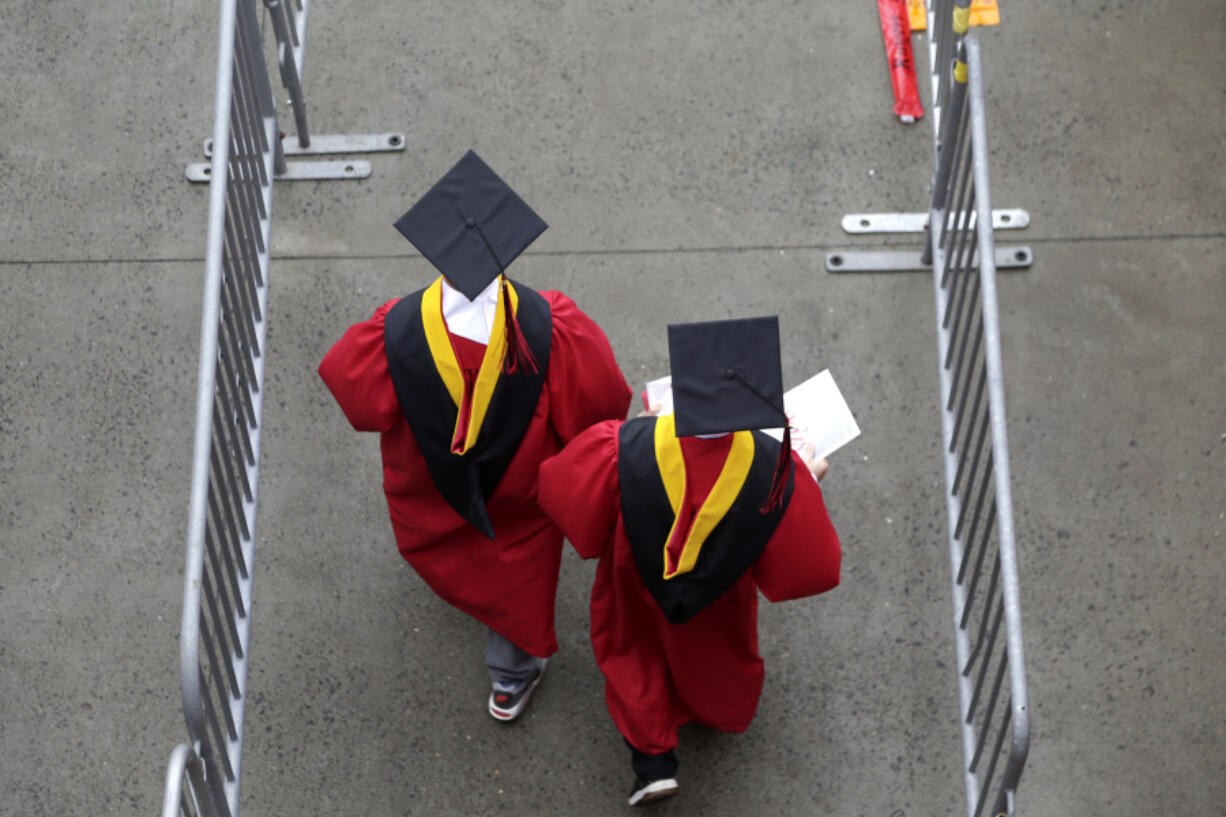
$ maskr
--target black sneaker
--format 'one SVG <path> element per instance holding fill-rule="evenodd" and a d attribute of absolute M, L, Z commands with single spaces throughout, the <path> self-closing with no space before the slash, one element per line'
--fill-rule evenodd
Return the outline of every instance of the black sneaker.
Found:
<path fill-rule="evenodd" d="M 636 778 L 628 803 L 630 806 L 643 805 L 659 800 L 674 796 L 679 792 L 679 786 L 675 778 L 667 778 L 650 781 L 645 781 L 640 778 Z"/>
<path fill-rule="evenodd" d="M 518 717 L 527 704 L 533 692 L 541 681 L 548 661 L 544 660 L 533 679 L 520 690 L 513 693 L 503 691 L 495 687 L 491 692 L 488 703 L 489 713 L 497 720 L 508 723 Z"/>

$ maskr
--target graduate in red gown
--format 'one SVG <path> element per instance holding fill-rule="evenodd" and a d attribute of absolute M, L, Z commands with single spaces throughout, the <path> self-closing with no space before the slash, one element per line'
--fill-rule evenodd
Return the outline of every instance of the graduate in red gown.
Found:
<path fill-rule="evenodd" d="M 430 286 L 381 305 L 368 320 L 352 325 L 324 357 L 318 371 L 355 430 L 381 433 L 384 487 L 399 552 L 441 598 L 487 625 L 486 661 L 493 687 L 487 705 L 492 716 L 504 721 L 516 718 L 543 675 L 546 657 L 555 652 L 554 610 L 563 535 L 536 504 L 539 465 L 592 423 L 626 417 L 632 396 L 604 334 L 566 295 L 555 291 L 537 292 L 504 276 L 505 269 L 547 226 L 476 154 L 471 151 L 395 225 L 442 273 Z"/>
<path fill-rule="evenodd" d="M 539 501 L 583 558 L 599 558 L 591 598 L 591 636 L 596 659 L 606 681 L 606 702 L 615 725 L 630 747 L 636 779 L 629 803 L 634 806 L 677 793 L 677 727 L 690 721 L 725 731 L 744 732 L 755 713 L 765 674 L 757 638 L 757 593 L 775 602 L 819 594 L 838 585 L 841 549 L 817 483 L 827 463 L 792 452 L 786 431 L 783 445 L 757 429 L 785 425 L 776 317 L 669 326 L 674 414 L 599 423 L 541 465 Z"/>

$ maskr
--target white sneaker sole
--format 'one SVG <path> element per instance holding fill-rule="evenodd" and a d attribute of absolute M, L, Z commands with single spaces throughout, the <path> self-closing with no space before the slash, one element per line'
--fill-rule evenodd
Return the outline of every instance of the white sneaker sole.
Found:
<path fill-rule="evenodd" d="M 632 794 L 628 801 L 628 805 L 632 806 L 644 804 L 674 796 L 679 793 L 679 785 L 675 779 L 670 778 L 654 781 Z"/>

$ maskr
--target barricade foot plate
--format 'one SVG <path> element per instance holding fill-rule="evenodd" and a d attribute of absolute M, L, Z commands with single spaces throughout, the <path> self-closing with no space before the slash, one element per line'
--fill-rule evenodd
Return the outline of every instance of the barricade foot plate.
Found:
<path fill-rule="evenodd" d="M 845 215 L 842 220 L 842 229 L 850 234 L 891 233 L 922 233 L 927 229 L 929 213 L 910 212 L 912 213 L 870 213 Z M 1030 220 L 1028 211 L 1021 209 L 1000 209 L 992 211 L 994 230 L 1027 228 Z M 972 212 L 971 225 L 975 223 L 975 214 Z"/>
<path fill-rule="evenodd" d="M 286 173 L 275 175 L 277 181 L 362 179 L 371 176 L 371 163 L 361 160 L 352 161 L 339 160 L 309 162 L 303 161 L 286 163 Z M 186 176 L 189 181 L 197 183 L 206 183 L 210 181 L 212 169 L 210 163 L 192 163 L 186 167 Z"/>
<path fill-rule="evenodd" d="M 283 137 L 282 142 L 284 152 L 286 156 L 307 155 L 333 155 L 358 153 L 404 151 L 406 146 L 406 138 L 402 131 L 376 134 L 335 134 L 315 135 L 311 137 L 309 148 L 300 146 L 296 135 L 290 134 Z M 205 140 L 203 144 L 204 157 L 212 158 L 212 138 Z"/>
<path fill-rule="evenodd" d="M 830 272 L 908 272 L 931 271 L 932 265 L 923 263 L 921 251 L 883 251 L 835 251 L 826 254 L 826 269 Z M 1031 265 L 1033 257 L 1030 248 L 1026 246 L 997 246 L 994 251 L 997 270 L 1023 269 Z"/>

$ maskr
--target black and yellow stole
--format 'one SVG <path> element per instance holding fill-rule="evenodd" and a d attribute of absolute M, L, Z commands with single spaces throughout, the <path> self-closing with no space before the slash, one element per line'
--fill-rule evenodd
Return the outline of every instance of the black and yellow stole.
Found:
<path fill-rule="evenodd" d="M 540 294 L 522 284 L 509 282 L 512 307 L 522 333 L 538 363 L 537 373 L 507 373 L 502 371 L 507 342 L 503 298 L 499 298 L 492 331 L 472 393 L 471 414 L 466 434 L 457 434 L 464 389 L 463 375 L 442 316 L 442 279 L 403 298 L 387 312 L 384 336 L 390 375 L 401 407 L 435 485 L 449 505 L 462 517 L 491 539 L 495 534 L 484 503 L 493 494 L 524 437 L 536 408 L 548 368 L 552 330 L 550 306 Z M 453 439 L 460 443 L 453 452 Z"/>
<path fill-rule="evenodd" d="M 769 493 L 781 443 L 758 431 L 735 432 L 727 459 L 711 491 L 694 519 L 680 552 L 673 559 L 666 551 L 685 496 L 685 465 L 672 416 L 629 420 L 619 431 L 618 467 L 621 511 L 631 550 L 643 581 L 670 623 L 683 623 L 714 601 L 735 583 L 761 554 L 790 502 L 794 482 L 790 474 L 781 504 L 765 515 L 759 509 Z"/>

